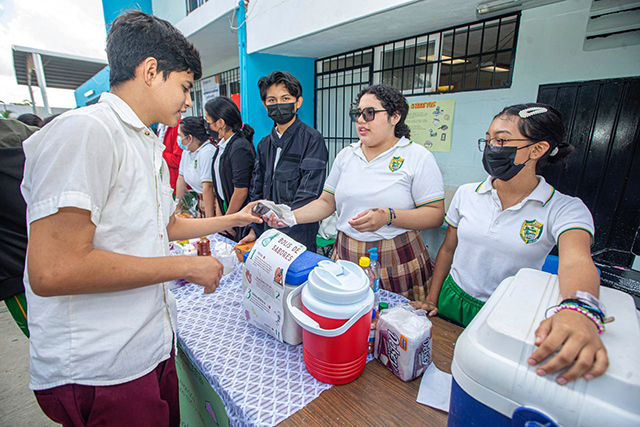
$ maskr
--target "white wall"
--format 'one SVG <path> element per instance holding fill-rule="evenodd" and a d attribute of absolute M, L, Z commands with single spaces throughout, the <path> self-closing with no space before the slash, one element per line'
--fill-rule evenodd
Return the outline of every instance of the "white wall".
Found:
<path fill-rule="evenodd" d="M 158 17 L 166 20 L 170 22 L 174 25 L 186 16 L 186 1 L 182 0 L 152 0 L 152 4 L 153 14 Z"/>
<path fill-rule="evenodd" d="M 248 8 L 247 29 L 247 50 L 249 54 L 321 31 L 388 10 L 416 2 L 416 0 L 375 0 L 359 1 L 337 0 L 286 0 L 278 1 L 252 0 Z"/>
<path fill-rule="evenodd" d="M 450 153 L 434 153 L 442 171 L 446 185 L 457 186 L 468 182 L 481 181 L 486 177 L 481 161 L 481 154 L 477 148 L 477 139 L 483 137 L 494 115 L 508 105 L 527 102 L 535 102 L 539 85 L 545 84 L 635 76 L 640 75 L 640 45 L 589 52 L 584 52 L 582 48 L 591 0 L 569 0 L 560 3 L 523 11 L 518 39 L 512 87 L 508 89 L 434 95 L 434 99 L 456 99 L 453 132 L 452 149 Z"/>

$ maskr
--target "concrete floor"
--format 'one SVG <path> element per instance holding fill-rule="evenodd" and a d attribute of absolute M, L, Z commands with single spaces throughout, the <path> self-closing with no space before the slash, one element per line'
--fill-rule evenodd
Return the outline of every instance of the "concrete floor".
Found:
<path fill-rule="evenodd" d="M 40 409 L 33 393 L 28 387 L 29 379 L 28 341 L 11 316 L 4 303 L 0 301 L 0 426 L 7 427 L 35 427 L 58 426 L 59 424 L 53 423 Z"/>

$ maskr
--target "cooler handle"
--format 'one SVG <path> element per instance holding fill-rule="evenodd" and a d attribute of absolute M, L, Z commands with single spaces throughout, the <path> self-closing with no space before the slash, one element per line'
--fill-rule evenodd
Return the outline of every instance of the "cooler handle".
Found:
<path fill-rule="evenodd" d="M 287 298 L 287 305 L 293 318 L 297 324 L 306 330 L 320 336 L 329 337 L 335 337 L 343 334 L 365 314 L 371 310 L 371 307 L 365 306 L 344 324 L 338 328 L 334 329 L 322 329 L 319 324 L 309 316 L 296 307 L 292 303 L 293 297 L 302 291 L 302 288 L 307 285 L 302 285 L 290 293 Z"/>

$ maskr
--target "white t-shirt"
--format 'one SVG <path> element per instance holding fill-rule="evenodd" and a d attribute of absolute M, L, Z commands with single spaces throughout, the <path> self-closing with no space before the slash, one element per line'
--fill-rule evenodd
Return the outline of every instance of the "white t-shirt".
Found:
<path fill-rule="evenodd" d="M 142 122 L 124 101 L 112 93 L 104 93 L 97 104 L 67 112 L 25 141 L 23 145 L 26 157 L 25 172 L 21 189 L 28 206 L 27 224 L 54 214 L 62 207 L 76 207 L 90 212 L 92 221 L 96 227 L 92 246 L 96 249 L 142 257 L 169 256 L 166 228 L 175 206 L 169 181 L 169 170 L 162 156 L 164 145 Z M 70 383 L 98 386 L 124 383 L 145 375 L 170 356 L 177 315 L 174 297 L 164 283 L 119 292 L 43 297 L 34 294 L 31 288 L 28 273 L 25 268 L 24 284 L 28 305 L 28 318 L 30 334 L 30 387 L 35 390 L 50 388 Z"/>
<path fill-rule="evenodd" d="M 203 188 L 203 183 L 212 183 L 212 169 L 213 157 L 215 153 L 215 148 L 210 142 L 205 142 L 194 152 L 184 149 L 179 167 L 179 175 L 183 176 L 187 184 L 198 194 L 202 194 Z"/>
<path fill-rule="evenodd" d="M 432 153 L 422 146 L 414 143 L 403 137 L 393 147 L 368 162 L 361 148 L 361 142 L 355 143 L 341 150 L 335 159 L 324 187 L 325 191 L 335 196 L 338 219 L 337 230 L 343 232 L 353 239 L 368 242 L 393 238 L 409 230 L 392 225 L 385 225 L 375 232 L 359 232 L 349 225 L 348 221 L 367 209 L 378 208 L 392 208 L 396 210 L 408 210 L 444 199 L 444 190 L 442 176 Z"/>
<path fill-rule="evenodd" d="M 470 295 L 485 302 L 504 278 L 515 275 L 521 268 L 540 269 L 550 251 L 556 244 L 561 234 L 571 229 L 582 229 L 591 234 L 593 240 L 594 230 L 593 220 L 588 209 L 580 199 L 559 193 L 539 175 L 539 183 L 532 193 L 519 203 L 503 211 L 499 197 L 489 178 L 481 183 L 466 184 L 458 188 L 444 220 L 457 230 L 458 242 L 450 272 L 457 285 Z"/>
<path fill-rule="evenodd" d="M 216 185 L 219 196 L 224 200 L 224 194 L 221 180 L 220 167 L 220 160 L 223 154 L 226 147 L 231 139 L 236 134 L 232 134 L 228 140 L 223 139 L 218 143 L 217 147 L 218 151 L 214 161 L 214 168 L 216 179 Z"/>

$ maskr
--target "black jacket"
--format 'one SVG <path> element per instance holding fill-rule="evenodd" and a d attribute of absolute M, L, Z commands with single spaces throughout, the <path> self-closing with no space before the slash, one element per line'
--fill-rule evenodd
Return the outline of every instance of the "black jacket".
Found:
<path fill-rule="evenodd" d="M 274 126 L 271 133 L 260 141 L 257 150 L 257 155 L 250 190 L 250 197 L 251 201 L 262 199 L 271 200 L 278 204 L 286 204 L 295 210 L 318 198 L 321 194 L 325 179 L 326 168 L 328 159 L 328 152 L 322 135 L 317 131 L 296 118 L 295 122 L 287 129 L 280 139 Z M 316 252 L 316 237 L 319 226 L 318 222 L 281 229 L 296 241 L 303 244 L 311 251 Z M 266 224 L 252 226 L 258 236 L 266 229 Z M 274 172 L 274 163 L 278 146 L 283 148 Z"/>
<path fill-rule="evenodd" d="M 2 205 L 0 212 L 0 301 L 19 293 L 24 292 L 23 277 L 27 244 L 26 205 L 20 191 L 20 186 L 23 176 L 25 158 L 22 147 L 16 148 L 0 148 L 0 184 Z"/>
<path fill-rule="evenodd" d="M 216 148 L 213 159 L 212 168 L 212 176 L 214 192 L 219 205 L 225 215 L 235 188 L 249 188 L 254 167 L 256 152 L 253 144 L 244 138 L 234 134 L 229 141 L 221 156 L 219 165 L 220 177 L 223 194 L 218 194 L 218 187 L 215 170 L 215 161 L 219 154 L 220 149 Z M 235 227 L 236 235 L 233 239 L 237 241 L 242 237 L 244 231 L 244 227 Z M 248 196 L 242 206 L 243 207 L 250 201 Z"/>

